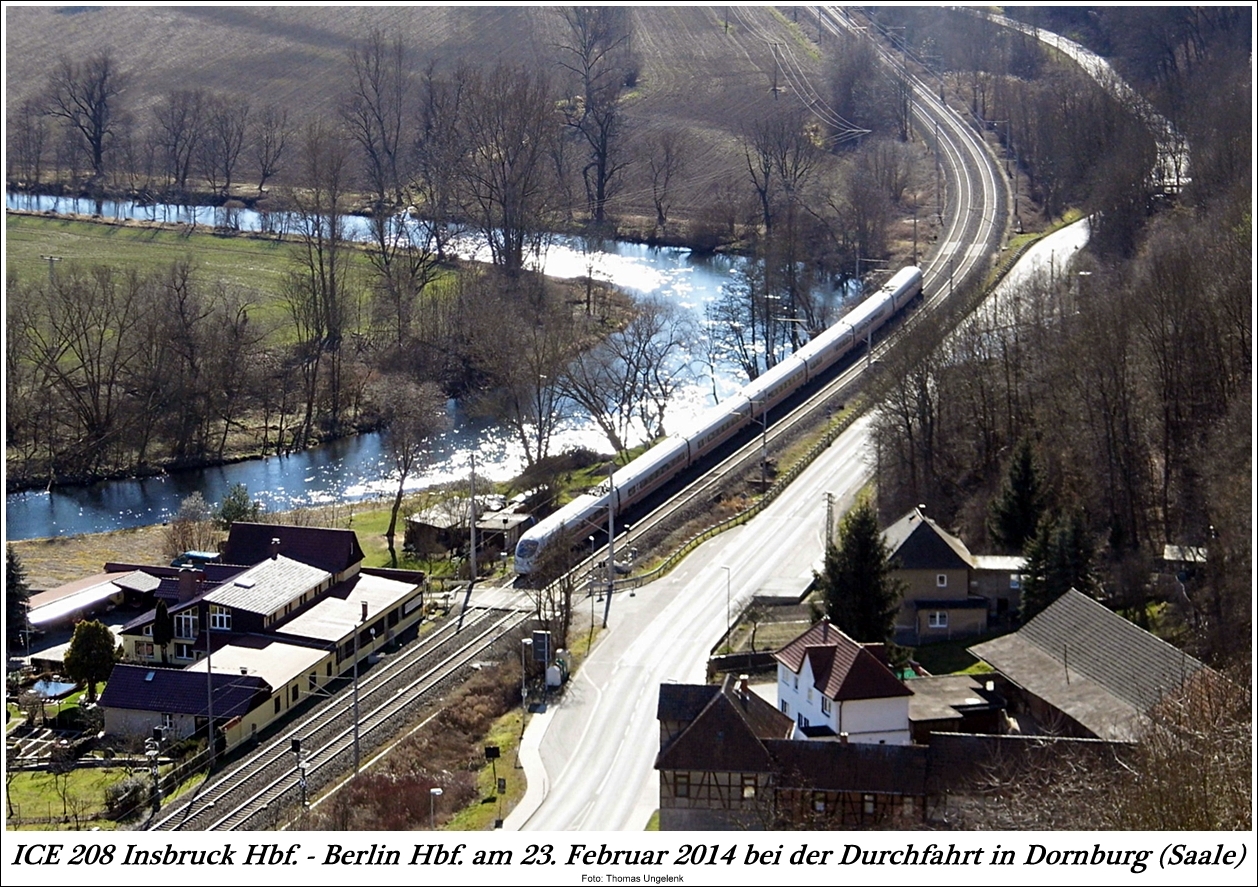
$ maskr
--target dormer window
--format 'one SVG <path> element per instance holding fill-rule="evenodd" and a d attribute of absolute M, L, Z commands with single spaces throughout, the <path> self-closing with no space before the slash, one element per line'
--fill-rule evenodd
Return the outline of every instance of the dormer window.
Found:
<path fill-rule="evenodd" d="M 936 583 L 938 588 L 946 588 L 948 584 L 948 578 L 946 574 L 937 574 L 937 578 Z"/>
<path fill-rule="evenodd" d="M 210 628 L 214 630 L 227 631 L 231 631 L 231 612 L 230 608 L 212 604 L 209 609 Z"/>
<path fill-rule="evenodd" d="M 174 615 L 174 632 L 176 638 L 187 639 L 196 639 L 198 632 L 198 625 L 199 621 L 195 610 L 188 610 Z"/>

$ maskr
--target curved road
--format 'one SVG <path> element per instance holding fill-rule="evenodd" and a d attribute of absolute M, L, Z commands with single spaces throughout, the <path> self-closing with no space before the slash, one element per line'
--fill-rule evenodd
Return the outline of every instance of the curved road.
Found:
<path fill-rule="evenodd" d="M 724 632 L 727 604 L 736 614 L 760 588 L 788 580 L 802 587 L 822 560 L 824 545 L 825 491 L 835 495 L 837 515 L 845 510 L 872 473 L 867 461 L 869 420 L 858 420 L 771 505 L 750 522 L 706 542 L 665 577 L 630 594 L 616 594 L 608 628 L 556 706 L 531 720 L 520 753 L 530 783 L 526 797 L 506 821 L 505 828 L 537 830 L 641 830 L 658 804 L 658 780 L 652 768 L 658 750 L 657 699 L 661 682 L 703 682 L 708 651 Z M 915 84 L 914 116 L 933 142 L 937 119 L 941 156 L 949 181 L 944 234 L 934 256 L 925 264 L 925 303 L 915 314 L 924 316 L 949 293 L 949 276 L 959 283 L 997 247 L 1007 214 L 1007 188 L 985 144 L 921 82 Z M 824 19 L 833 29 L 844 26 L 829 13 Z"/>

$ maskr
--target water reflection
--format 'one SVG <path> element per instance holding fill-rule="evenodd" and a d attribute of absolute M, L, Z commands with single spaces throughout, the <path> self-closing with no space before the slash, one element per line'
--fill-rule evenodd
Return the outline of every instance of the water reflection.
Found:
<path fill-rule="evenodd" d="M 334 501 L 384 497 L 397 489 L 378 434 L 364 434 L 300 453 L 151 478 L 101 482 L 88 486 L 13 494 L 6 498 L 5 538 L 10 540 L 101 531 L 160 523 L 175 515 L 183 498 L 198 490 L 211 505 L 221 501 L 233 484 L 244 483 L 271 511 Z M 542 271 L 556 277 L 571 278 L 590 275 L 636 293 L 666 298 L 702 317 L 707 303 L 714 300 L 739 266 L 740 259 L 722 256 L 693 257 L 688 250 L 602 240 L 595 250 L 579 238 L 552 237 L 541 259 Z M 506 430 L 469 418 L 452 404 L 452 429 L 435 444 L 429 468 L 407 481 L 411 490 L 466 477 L 474 449 L 478 476 L 502 481 L 519 474 L 524 464 L 522 448 Z M 104 200 L 100 207 L 103 218 L 214 225 L 223 223 L 223 209 Z M 693 382 L 677 391 L 667 414 L 675 420 L 712 404 L 714 390 L 721 398 L 738 387 L 741 381 L 718 367 L 714 380 L 708 367 L 695 365 Z M 6 193 L 9 209 L 90 215 L 97 209 L 90 199 Z M 592 422 L 582 417 L 571 417 L 562 422 L 551 443 L 551 453 L 579 445 L 606 452 L 608 443 Z M 233 221 L 240 230 L 257 231 L 285 223 L 275 214 L 265 217 L 253 210 L 235 210 Z M 463 239 L 461 252 L 469 258 L 479 258 L 480 245 L 471 237 Z M 349 217 L 352 236 L 366 237 L 366 219 Z"/>

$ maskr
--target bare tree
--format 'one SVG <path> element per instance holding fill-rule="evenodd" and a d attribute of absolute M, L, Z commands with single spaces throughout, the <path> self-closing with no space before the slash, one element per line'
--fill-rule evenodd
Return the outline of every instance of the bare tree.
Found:
<path fill-rule="evenodd" d="M 546 163 L 555 128 L 551 85 L 545 76 L 500 65 L 487 74 L 470 73 L 466 86 L 463 120 L 467 147 L 461 174 L 468 197 L 470 216 L 489 246 L 493 262 L 513 275 L 521 270 L 527 257 L 539 253 L 551 210 L 551 183 Z"/>
<path fill-rule="evenodd" d="M 619 153 L 619 138 L 622 120 L 619 106 L 620 96 L 630 69 L 631 10 L 619 7 L 564 7 L 560 11 L 568 30 L 566 41 L 559 46 L 561 66 L 574 78 L 574 92 L 564 104 L 565 124 L 580 136 L 587 148 L 587 161 L 582 170 L 590 216 L 595 227 L 601 227 L 605 221 L 607 201 L 613 192 L 615 178 L 628 162 Z"/>
<path fill-rule="evenodd" d="M 467 134 L 463 121 L 465 72 L 459 71 L 450 79 L 438 78 L 435 66 L 429 66 L 423 75 L 417 143 L 415 147 L 416 168 L 408 194 L 419 215 L 425 219 L 430 227 L 437 258 L 443 262 L 451 240 L 457 232 L 460 212 L 460 176 L 466 145 L 464 139 Z"/>
<path fill-rule="evenodd" d="M 192 172 L 194 158 L 203 138 L 206 108 L 209 99 L 203 90 L 178 89 L 170 91 L 154 108 L 157 135 L 163 155 L 168 186 L 172 186 L 181 194 L 186 192 L 188 180 Z"/>
<path fill-rule="evenodd" d="M 297 347 L 305 382 L 305 414 L 294 444 L 300 448 L 308 444 L 314 425 L 324 358 L 327 362 L 328 419 L 334 430 L 341 420 L 342 348 L 349 316 L 349 290 L 348 269 L 350 254 L 345 228 L 349 186 L 349 150 L 343 133 L 320 119 L 307 124 L 302 136 L 298 170 L 304 187 L 292 190 L 289 198 L 295 210 L 298 240 L 294 255 L 294 269 L 286 287 L 286 303 L 298 331 Z"/>
<path fill-rule="evenodd" d="M 397 568 L 398 560 L 395 545 L 396 526 L 407 479 L 422 462 L 433 439 L 448 423 L 444 408 L 445 398 L 433 383 L 418 384 L 406 378 L 393 376 L 382 379 L 375 387 L 375 398 L 384 406 L 384 414 L 387 425 L 385 444 L 398 484 L 391 509 L 390 520 L 385 533 L 392 566 Z"/>
<path fill-rule="evenodd" d="M 74 132 L 78 135 L 90 161 L 94 178 L 103 179 L 107 147 L 114 134 L 119 98 L 127 83 L 127 77 L 120 69 L 110 50 L 106 49 L 93 55 L 80 64 L 63 57 L 50 75 L 49 84 L 50 113 L 67 121 Z"/>
<path fill-rule="evenodd" d="M 214 95 L 206 101 L 204 131 L 196 149 L 202 173 L 212 189 L 222 197 L 229 196 L 235 171 L 246 140 L 250 107 L 247 99 L 240 96 Z"/>
<path fill-rule="evenodd" d="M 651 182 L 652 200 L 656 215 L 655 228 L 660 235 L 666 234 L 668 218 L 675 196 L 675 180 L 684 174 L 687 158 L 693 149 L 690 139 L 681 130 L 666 130 L 652 134 L 648 139 L 646 147 L 648 169 Z"/>
<path fill-rule="evenodd" d="M 9 119 L 7 130 L 9 149 L 8 160 L 11 165 L 11 175 L 15 172 L 29 184 L 38 184 L 42 178 L 43 164 L 51 139 L 45 109 L 42 103 L 34 99 L 26 99 L 16 110 Z"/>
<path fill-rule="evenodd" d="M 289 125 L 287 108 L 274 104 L 268 104 L 262 108 L 255 120 L 251 151 L 258 175 L 258 193 L 263 193 L 266 182 L 280 171 L 285 147 L 291 133 Z"/>
<path fill-rule="evenodd" d="M 410 164 L 415 159 L 404 138 L 413 102 L 413 84 L 408 68 L 406 48 L 400 37 L 388 42 L 382 33 L 375 30 L 363 44 L 350 52 L 351 86 L 342 106 L 342 116 L 349 134 L 356 144 L 371 203 L 369 220 L 372 246 L 367 255 L 377 273 L 377 288 L 390 316 L 394 343 L 401 349 L 408 335 L 412 302 L 435 276 L 437 261 L 434 226 L 405 212 L 404 197 L 405 186 L 412 178 Z"/>

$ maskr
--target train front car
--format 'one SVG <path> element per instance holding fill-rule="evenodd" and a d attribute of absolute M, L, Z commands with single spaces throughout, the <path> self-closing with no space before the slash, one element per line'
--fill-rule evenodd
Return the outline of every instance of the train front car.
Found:
<path fill-rule="evenodd" d="M 536 524 L 521 536 L 515 551 L 515 572 L 522 576 L 530 575 L 536 570 L 547 549 L 557 542 L 570 545 L 581 535 L 605 525 L 609 496 L 605 494 L 583 494 Z"/>

